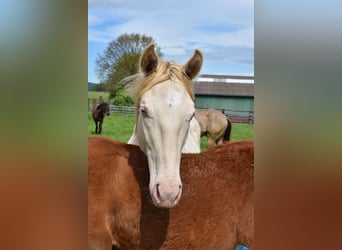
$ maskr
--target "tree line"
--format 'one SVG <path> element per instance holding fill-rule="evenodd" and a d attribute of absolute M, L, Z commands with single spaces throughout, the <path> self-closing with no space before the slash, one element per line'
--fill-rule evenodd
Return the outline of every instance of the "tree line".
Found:
<path fill-rule="evenodd" d="M 101 91 L 107 91 L 114 105 L 129 105 L 133 104 L 133 100 L 127 93 L 123 87 L 119 84 L 121 80 L 127 77 L 138 73 L 139 67 L 139 60 L 144 48 L 151 43 L 154 43 L 158 56 L 162 57 L 163 55 L 160 48 L 151 36 L 143 35 L 136 33 L 128 34 L 126 33 L 121 35 L 114 40 L 109 42 L 107 47 L 103 52 L 98 54 L 95 63 L 95 71 L 100 81 L 100 82 L 96 88 Z"/>

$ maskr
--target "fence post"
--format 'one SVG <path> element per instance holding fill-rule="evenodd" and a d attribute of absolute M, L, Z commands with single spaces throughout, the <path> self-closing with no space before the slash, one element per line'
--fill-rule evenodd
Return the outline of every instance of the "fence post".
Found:
<path fill-rule="evenodd" d="M 255 112 L 249 111 L 248 118 L 248 124 L 253 124 L 254 122 L 254 115 L 251 114 Z"/>

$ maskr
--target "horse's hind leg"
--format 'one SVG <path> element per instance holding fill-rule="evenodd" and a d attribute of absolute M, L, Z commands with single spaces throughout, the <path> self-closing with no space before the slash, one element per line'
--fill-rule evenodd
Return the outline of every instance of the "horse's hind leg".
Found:
<path fill-rule="evenodd" d="M 210 134 L 208 134 L 207 139 L 207 149 L 211 148 L 211 147 L 215 146 L 215 142 L 213 138 L 212 138 Z"/>
<path fill-rule="evenodd" d="M 99 133 L 98 132 L 98 125 L 96 121 L 95 123 L 95 134 Z"/>
<path fill-rule="evenodd" d="M 216 145 L 219 145 L 223 143 L 223 137 L 221 138 L 216 141 Z"/>
<path fill-rule="evenodd" d="M 223 138 L 224 140 L 223 136 L 225 135 L 221 134 L 219 135 L 218 136 L 215 142 L 217 146 L 218 145 L 219 145 L 223 143 Z"/>

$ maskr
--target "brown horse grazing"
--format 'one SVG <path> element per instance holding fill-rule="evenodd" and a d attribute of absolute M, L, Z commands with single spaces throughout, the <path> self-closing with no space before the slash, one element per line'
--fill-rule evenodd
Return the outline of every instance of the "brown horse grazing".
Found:
<path fill-rule="evenodd" d="M 171 209 L 157 208 L 152 202 L 149 192 L 149 175 L 147 158 L 138 146 L 125 144 L 101 137 L 88 137 L 88 249 L 104 249 L 109 250 L 114 246 L 118 249 L 207 249 L 234 249 L 238 245 L 245 245 L 251 250 L 254 246 L 254 203 L 253 192 L 254 164 L 254 148 L 253 141 L 243 141 L 223 144 L 199 154 L 183 154 L 181 162 L 181 175 L 183 183 L 183 191 L 182 198 L 176 207 Z"/>
<path fill-rule="evenodd" d="M 216 110 L 212 109 L 202 110 L 198 109 L 195 113 L 195 119 L 199 122 L 201 129 L 201 136 L 207 136 L 207 148 L 210 148 L 214 146 L 230 140 L 231 128 L 231 122 L 228 117 L 224 114 Z"/>
<path fill-rule="evenodd" d="M 94 101 L 93 106 L 92 116 L 96 126 L 95 131 L 96 134 L 101 134 L 102 130 L 102 126 L 104 118 L 107 114 L 108 117 L 110 114 L 110 108 L 108 103 L 104 102 L 103 102 L 97 106 L 96 103 L 96 101 Z"/>

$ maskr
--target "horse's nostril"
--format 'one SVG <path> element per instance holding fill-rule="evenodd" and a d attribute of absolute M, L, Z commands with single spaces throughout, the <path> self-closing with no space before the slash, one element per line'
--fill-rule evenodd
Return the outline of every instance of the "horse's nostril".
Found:
<path fill-rule="evenodd" d="M 182 189 L 182 185 L 179 185 L 179 189 Z"/>
<path fill-rule="evenodd" d="M 159 187 L 159 183 L 156 184 L 157 195 L 160 199 L 161 195 L 160 197 Z"/>

